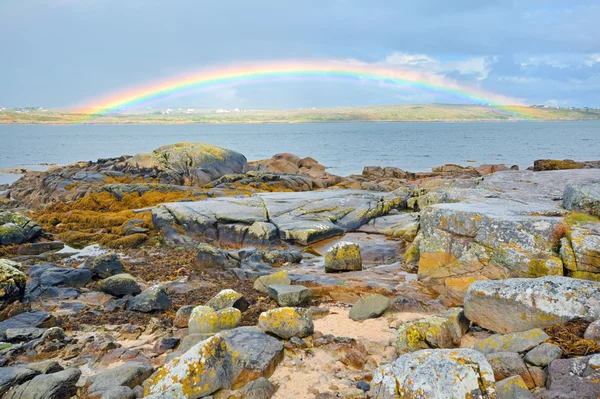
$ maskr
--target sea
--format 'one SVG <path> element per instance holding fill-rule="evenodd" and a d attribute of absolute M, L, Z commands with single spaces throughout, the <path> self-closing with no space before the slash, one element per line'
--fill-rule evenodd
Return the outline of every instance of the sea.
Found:
<path fill-rule="evenodd" d="M 159 146 L 181 142 L 205 142 L 232 149 L 244 154 L 248 160 L 267 159 L 280 152 L 290 152 L 302 157 L 311 157 L 328 167 L 330 173 L 344 176 L 361 173 L 364 166 L 391 166 L 414 172 L 429 171 L 433 167 L 448 163 L 467 165 L 499 163 L 527 168 L 537 159 L 600 160 L 600 121 L 596 121 L 524 122 L 430 122 L 265 124 L 128 125 L 0 125 L 0 169 L 24 168 L 42 170 L 50 164 L 64 165 L 78 161 L 87 161 L 151 151 Z M 19 175 L 0 173 L 0 184 L 9 184 L 19 178 Z"/>

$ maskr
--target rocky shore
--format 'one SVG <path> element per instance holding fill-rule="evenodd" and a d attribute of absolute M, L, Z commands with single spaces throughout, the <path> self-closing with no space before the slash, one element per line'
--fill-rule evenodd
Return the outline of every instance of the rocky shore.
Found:
<path fill-rule="evenodd" d="M 245 398 L 250 399 L 287 398 L 599 398 L 600 390 L 600 161 L 539 160 L 527 171 L 505 165 L 441 166 L 426 173 L 414 173 L 391 167 L 367 166 L 361 175 L 335 176 L 316 160 L 286 153 L 250 163 L 240 152 L 200 143 L 182 143 L 158 148 L 151 153 L 50 167 L 46 172 L 29 171 L 13 185 L 0 187 L 0 398 L 50 398 Z"/>

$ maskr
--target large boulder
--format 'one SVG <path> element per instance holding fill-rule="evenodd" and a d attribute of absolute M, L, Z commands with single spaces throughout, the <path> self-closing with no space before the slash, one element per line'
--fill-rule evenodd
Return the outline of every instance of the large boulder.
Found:
<path fill-rule="evenodd" d="M 285 285 L 275 284 L 269 286 L 268 289 L 270 297 L 276 301 L 281 307 L 289 307 L 298 306 L 304 304 L 311 298 L 313 294 L 311 289 L 300 285 Z"/>
<path fill-rule="evenodd" d="M 239 310 L 232 307 L 227 308 L 216 311 L 209 306 L 198 306 L 193 309 L 188 322 L 189 334 L 196 334 L 211 335 L 220 331 L 235 328 L 241 319 L 241 313 Z"/>
<path fill-rule="evenodd" d="M 595 281 L 600 281 L 600 223 L 585 223 L 587 224 L 573 226 L 568 236 L 562 238 L 560 251 L 567 274 L 572 277 L 585 279 Z"/>
<path fill-rule="evenodd" d="M 50 374 L 45 374 L 39 375 L 10 391 L 5 397 L 7 399 L 69 399 L 74 396 L 77 390 L 76 384 L 82 372 L 76 368 L 69 368 L 62 371 Z"/>
<path fill-rule="evenodd" d="M 490 399 L 495 398 L 494 375 L 492 368 L 482 354 L 470 349 L 441 349 L 437 350 L 423 350 L 400 356 L 394 363 L 385 365 L 376 370 L 373 377 L 373 388 L 374 397 L 382 399 L 410 398 L 442 398 L 469 399 L 473 398 Z"/>
<path fill-rule="evenodd" d="M 342 241 L 330 248 L 325 257 L 325 271 L 329 273 L 333 272 L 356 271 L 362 270 L 362 261 L 360 247 L 358 244 Z"/>
<path fill-rule="evenodd" d="M 0 212 L 0 245 L 13 245 L 25 243 L 35 238 L 41 234 L 42 230 L 41 226 L 40 226 L 29 218 L 19 213 L 10 211 L 6 211 L 4 212 Z"/>
<path fill-rule="evenodd" d="M 352 320 L 359 321 L 365 320 L 371 318 L 377 318 L 384 314 L 389 307 L 391 302 L 388 298 L 380 294 L 368 294 L 357 301 L 350 310 L 349 316 Z"/>
<path fill-rule="evenodd" d="M 158 310 L 165 310 L 171 307 L 172 303 L 165 289 L 159 285 L 155 285 L 145 290 L 140 294 L 130 300 L 127 305 L 129 310 L 137 311 L 146 313 Z"/>
<path fill-rule="evenodd" d="M 600 368 L 597 367 L 592 360 L 594 356 L 587 356 L 583 357 L 568 359 L 558 359 L 551 362 L 548 368 L 547 390 L 540 393 L 536 398 L 543 399 L 591 398 L 596 398 L 600 397 Z"/>
<path fill-rule="evenodd" d="M 302 308 L 284 307 L 270 310 L 260 314 L 258 326 L 262 330 L 288 340 L 293 337 L 297 337 L 302 338 L 312 334 L 314 329 L 312 314 L 311 310 Z"/>
<path fill-rule="evenodd" d="M 512 279 L 474 282 L 470 287 L 465 298 L 465 314 L 468 319 L 481 326 L 494 332 L 505 333 L 524 331 L 562 323 L 577 318 L 581 318 L 591 321 L 600 319 L 600 283 L 565 277 L 552 276 L 533 279 Z"/>
<path fill-rule="evenodd" d="M 114 275 L 121 274 L 125 273 L 125 269 L 123 264 L 116 253 L 107 253 L 97 257 L 92 261 L 90 266 L 90 270 L 95 277 L 103 279 Z"/>
<path fill-rule="evenodd" d="M 275 273 L 259 277 L 254 281 L 253 288 L 258 291 L 265 294 L 269 294 L 268 287 L 272 285 L 287 285 L 292 284 L 288 274 L 287 270 L 282 270 Z"/>
<path fill-rule="evenodd" d="M 25 293 L 26 281 L 26 275 L 18 269 L 5 262 L 0 264 L 0 307 L 8 304 L 23 297 Z"/>
<path fill-rule="evenodd" d="M 583 211 L 598 217 L 600 217 L 600 182 L 584 184 L 570 184 L 566 186 L 563 199 L 563 206 L 567 209 L 572 210 Z"/>
<path fill-rule="evenodd" d="M 243 296 L 243 295 L 231 289 L 226 289 L 221 291 L 216 295 L 208 301 L 206 305 L 212 308 L 216 311 L 228 308 L 235 308 L 241 311 L 246 311 L 249 305 Z"/>
<path fill-rule="evenodd" d="M 141 293 L 141 289 L 135 278 L 129 274 L 125 273 L 121 273 L 104 279 L 100 282 L 99 287 L 101 291 L 113 296 L 120 297 L 128 295 L 136 295 Z"/>
<path fill-rule="evenodd" d="M 161 172 L 164 180 L 169 183 L 193 186 L 202 186 L 224 175 L 244 173 L 249 170 L 246 158 L 241 154 L 231 150 L 205 143 L 178 143 L 160 147 L 149 154 L 145 153 L 136 155 L 126 161 L 131 167 L 144 170 L 155 169 Z"/>
<path fill-rule="evenodd" d="M 518 332 L 503 335 L 497 334 L 480 340 L 476 342 L 474 348 L 479 351 L 486 354 L 501 352 L 512 352 L 519 353 L 526 352 L 545 342 L 550 337 L 541 329 L 537 328 L 528 331 Z"/>
<path fill-rule="evenodd" d="M 36 375 L 41 374 L 37 371 L 26 367 L 15 366 L 10 367 L 4 367 L 0 368 L 0 395 L 4 395 L 9 389 L 29 380 L 33 379 Z"/>
<path fill-rule="evenodd" d="M 460 346 L 462 336 L 465 334 L 469 327 L 469 322 L 465 317 L 461 308 L 451 308 L 443 316 L 434 316 L 405 323 L 398 328 L 395 344 L 396 351 L 401 354 L 416 351 L 422 349 L 454 348 Z"/>

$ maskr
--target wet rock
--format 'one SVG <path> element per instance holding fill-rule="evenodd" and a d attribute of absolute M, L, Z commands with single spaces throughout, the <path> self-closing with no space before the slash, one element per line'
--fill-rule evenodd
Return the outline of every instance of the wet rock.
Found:
<path fill-rule="evenodd" d="M 368 294 L 357 301 L 352 307 L 349 313 L 349 317 L 353 320 L 358 321 L 379 317 L 384 314 L 389 307 L 391 302 L 387 297 L 379 294 Z"/>
<path fill-rule="evenodd" d="M 86 387 L 86 391 L 90 399 L 99 398 L 108 390 L 116 386 L 125 386 L 131 388 L 141 384 L 145 380 L 152 374 L 153 368 L 147 364 L 139 362 L 128 362 L 124 364 L 101 372 L 89 378 Z"/>
<path fill-rule="evenodd" d="M 5 337 L 8 342 L 28 342 L 35 339 L 40 338 L 46 330 L 42 328 L 27 327 L 23 328 L 10 328 L 5 331 Z"/>
<path fill-rule="evenodd" d="M 103 393 L 100 399 L 135 399 L 136 397 L 135 393 L 131 388 L 123 386 L 114 386 Z"/>
<path fill-rule="evenodd" d="M 194 334 L 209 335 L 214 334 L 220 331 L 235 328 L 241 319 L 241 313 L 238 309 L 232 308 L 227 308 L 217 311 L 208 306 L 196 306 L 193 310 L 190 316 L 188 324 L 190 334 Z"/>
<path fill-rule="evenodd" d="M 268 380 L 264 376 L 250 382 L 238 391 L 244 399 L 267 399 L 271 398 L 274 394 L 276 390 L 275 386 Z"/>
<path fill-rule="evenodd" d="M 76 288 L 83 287 L 92 280 L 92 274 L 89 270 L 83 269 L 64 268 L 54 267 L 50 264 L 46 265 L 30 267 L 30 277 L 38 277 L 41 287 L 58 287 L 62 286 L 67 287 L 74 287 Z"/>
<path fill-rule="evenodd" d="M 268 332 L 285 339 L 288 339 L 295 336 L 302 338 L 312 334 L 314 329 L 311 311 L 309 309 L 286 307 L 273 309 L 260 314 L 258 327 L 263 331 Z"/>
<path fill-rule="evenodd" d="M 563 206 L 567 209 L 581 211 L 600 217 L 600 183 L 589 183 L 587 184 L 570 184 L 566 186 L 563 198 Z"/>
<path fill-rule="evenodd" d="M 299 285 L 289 285 L 273 284 L 268 287 L 270 297 L 276 301 L 281 307 L 294 307 L 305 303 L 313 296 L 312 290 L 306 287 Z"/>
<path fill-rule="evenodd" d="M 35 370 L 26 367 L 15 366 L 11 367 L 0 367 L 0 395 L 4 395 L 9 389 L 25 382 L 34 378 L 39 372 Z"/>
<path fill-rule="evenodd" d="M 0 264 L 0 306 L 5 306 L 13 302 L 22 298 L 25 294 L 26 280 L 25 274 L 16 268 L 10 265 L 6 261 L 2 264 Z"/>
<path fill-rule="evenodd" d="M 362 270 L 362 260 L 359 246 L 355 243 L 345 242 L 342 241 L 330 248 L 325 257 L 325 271 L 329 273 L 336 272 L 351 271 Z"/>
<path fill-rule="evenodd" d="M 92 261 L 90 266 L 90 270 L 95 277 L 102 279 L 104 279 L 114 275 L 126 273 L 122 262 L 115 253 L 109 253 L 97 257 Z"/>
<path fill-rule="evenodd" d="M 394 363 L 385 365 L 376 370 L 373 377 L 373 393 L 375 398 L 390 399 L 401 397 L 437 398 L 448 397 L 465 399 L 470 398 L 495 398 L 493 370 L 483 355 L 476 351 L 468 349 L 442 349 L 440 350 L 423 350 L 400 356 Z"/>
<path fill-rule="evenodd" d="M 163 287 L 156 285 L 145 290 L 140 294 L 130 300 L 127 305 L 128 309 L 130 310 L 148 313 L 157 310 L 164 310 L 169 308 L 172 304 L 172 303 Z"/>
<path fill-rule="evenodd" d="M 503 335 L 493 335 L 487 338 L 477 341 L 474 348 L 483 353 L 488 354 L 498 352 L 515 352 L 519 353 L 526 352 L 545 342 L 549 337 L 542 329 L 533 329 L 528 331 L 514 333 Z"/>
<path fill-rule="evenodd" d="M 600 283 L 558 276 L 533 279 L 511 279 L 496 281 L 477 281 L 472 284 L 465 298 L 465 315 L 471 321 L 487 329 L 502 333 L 517 331 L 524 331 L 562 323 L 577 318 L 582 318 L 592 321 L 600 318 Z"/>
<path fill-rule="evenodd" d="M 600 320 L 595 320 L 597 321 L 592 322 L 587 328 L 584 334 L 584 339 L 591 340 L 600 341 Z"/>
<path fill-rule="evenodd" d="M 118 297 L 129 295 L 136 295 L 141 293 L 141 289 L 135 278 L 129 274 L 125 273 L 121 273 L 104 279 L 100 282 L 99 287 L 102 292 Z"/>
<path fill-rule="evenodd" d="M 528 363 L 536 366 L 545 367 L 549 364 L 554 360 L 562 357 L 562 352 L 561 348 L 553 344 L 547 343 L 542 343 L 542 344 L 534 348 L 528 352 L 525 356 L 524 360 Z"/>
<path fill-rule="evenodd" d="M 10 211 L 6 211 L 4 212 L 0 212 L 0 245 L 13 245 L 20 244 L 27 242 L 40 235 L 42 231 L 41 226 L 22 214 Z"/>
<path fill-rule="evenodd" d="M 77 389 L 76 384 L 81 374 L 80 370 L 76 368 L 71 368 L 51 374 L 45 374 L 39 375 L 12 390 L 6 395 L 6 399 L 68 399 L 75 395 Z"/>
<path fill-rule="evenodd" d="M 226 289 L 221 291 L 210 300 L 206 305 L 217 311 L 228 308 L 234 308 L 238 309 L 242 312 L 246 311 L 249 305 L 247 301 L 244 299 L 243 295 L 231 289 Z"/>
<path fill-rule="evenodd" d="M 535 384 L 523 360 L 518 353 L 510 352 L 500 352 L 486 355 L 486 358 L 494 371 L 494 377 L 496 381 L 500 381 L 509 377 L 519 375 L 523 380 L 526 386 L 530 389 L 534 388 Z"/>
<path fill-rule="evenodd" d="M 588 364 L 590 356 L 577 358 L 567 359 L 559 359 L 552 361 L 548 367 L 548 371 L 547 390 L 536 396 L 541 399 L 574 398 L 595 398 L 600 396 L 600 370 L 592 368 Z"/>
<path fill-rule="evenodd" d="M 525 383 L 521 377 L 517 375 L 504 379 L 501 381 L 496 382 L 496 399 L 534 399 L 530 392 Z"/>
<path fill-rule="evenodd" d="M 186 305 L 179 308 L 176 313 L 173 323 L 174 327 L 179 328 L 187 328 L 190 316 L 195 306 L 191 305 Z"/>
<path fill-rule="evenodd" d="M 287 270 L 283 270 L 269 275 L 262 276 L 256 279 L 254 283 L 254 289 L 265 294 L 269 294 L 268 287 L 273 284 L 286 285 L 292 284 L 288 274 Z"/>
<path fill-rule="evenodd" d="M 49 327 L 51 327 L 56 323 L 56 319 L 50 313 L 38 311 L 31 311 L 29 312 L 25 312 L 4 321 L 0 322 L 0 336 L 2 340 L 5 339 L 6 333 L 7 330 L 13 328 Z"/>

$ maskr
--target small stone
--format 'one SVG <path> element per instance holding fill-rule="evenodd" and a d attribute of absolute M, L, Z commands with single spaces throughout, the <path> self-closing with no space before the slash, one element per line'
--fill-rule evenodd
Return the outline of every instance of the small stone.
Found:
<path fill-rule="evenodd" d="M 129 274 L 125 273 L 122 273 L 103 279 L 100 283 L 99 287 L 101 291 L 113 296 L 120 297 L 128 295 L 136 295 L 141 293 L 141 289 L 135 278 Z"/>
<path fill-rule="evenodd" d="M 256 290 L 265 294 L 269 294 L 268 287 L 274 284 L 282 284 L 287 285 L 292 284 L 288 274 L 287 270 L 283 270 L 269 275 L 262 276 L 255 280 L 253 287 Z"/>
<path fill-rule="evenodd" d="M 299 348 L 303 348 L 307 347 L 306 342 L 302 339 L 298 337 L 292 337 L 289 342 L 295 347 Z"/>
<path fill-rule="evenodd" d="M 524 358 L 527 363 L 537 366 L 544 367 L 551 363 L 554 360 L 562 357 L 562 350 L 558 346 L 548 343 L 542 343 L 542 344 L 534 348 L 527 353 Z"/>
<path fill-rule="evenodd" d="M 108 253 L 95 258 L 91 264 L 90 270 L 94 276 L 103 279 L 107 278 L 114 275 L 125 273 L 125 269 L 123 263 L 115 253 Z"/>
<path fill-rule="evenodd" d="M 163 287 L 156 285 L 145 290 L 139 295 L 131 299 L 128 303 L 127 307 L 130 310 L 148 313 L 157 310 L 164 310 L 170 307 L 172 303 Z"/>
<path fill-rule="evenodd" d="M 531 365 L 527 365 L 527 367 L 536 387 L 546 387 L 547 373 L 543 368 Z"/>
<path fill-rule="evenodd" d="M 597 321 L 592 322 L 587 328 L 584 334 L 584 339 L 589 340 L 600 341 L 600 320 L 595 320 Z"/>
<path fill-rule="evenodd" d="M 369 383 L 363 380 L 359 381 L 358 381 L 356 385 L 358 389 L 359 389 L 365 392 L 368 392 L 370 389 L 371 388 Z"/>
<path fill-rule="evenodd" d="M 533 397 L 522 378 L 517 375 L 505 379 L 496 383 L 496 399 L 529 399 Z"/>
<path fill-rule="evenodd" d="M 190 316 L 192 312 L 195 307 L 194 305 L 186 305 L 179 308 L 176 313 L 173 323 L 174 327 L 179 328 L 187 328 Z"/>
<path fill-rule="evenodd" d="M 495 381 L 500 381 L 509 377 L 517 375 L 521 376 L 526 386 L 531 389 L 535 387 L 535 384 L 524 362 L 518 353 L 508 352 L 501 352 L 485 355 L 494 372 Z"/>
<path fill-rule="evenodd" d="M 328 251 L 325 257 L 325 272 L 329 273 L 333 272 L 356 271 L 362 270 L 362 260 L 359 245 L 351 242 L 339 242 L 331 248 Z"/>
<path fill-rule="evenodd" d="M 163 353 L 169 350 L 176 348 L 178 344 L 179 346 L 180 339 L 175 337 L 161 337 L 156 343 L 154 347 L 154 350 L 158 353 Z"/>
<path fill-rule="evenodd" d="M 354 304 L 349 313 L 349 317 L 353 320 L 358 321 L 366 320 L 366 319 L 379 317 L 390 307 L 390 300 L 385 296 L 378 294 L 368 294 L 360 299 Z"/>
<path fill-rule="evenodd" d="M 262 377 L 250 382 L 243 387 L 239 391 L 244 399 L 267 399 L 271 398 L 274 394 L 276 389 L 274 385 L 270 381 L 263 377 Z"/>
<path fill-rule="evenodd" d="M 46 330 L 42 336 L 42 341 L 46 342 L 50 342 L 52 341 L 57 342 L 61 342 L 65 340 L 66 338 L 66 334 L 64 330 L 62 328 L 58 327 L 52 327 L 47 329 Z"/>
<path fill-rule="evenodd" d="M 528 351 L 546 341 L 549 337 L 542 329 L 534 329 L 527 331 L 514 333 L 503 335 L 494 335 L 488 338 L 476 342 L 474 349 L 475 349 L 486 354 L 498 352 L 517 352 L 519 353 Z"/>
<path fill-rule="evenodd" d="M 240 320 L 242 315 L 239 309 L 231 308 L 226 308 L 222 310 L 216 311 L 212 308 L 208 306 L 196 306 L 192 312 L 188 324 L 189 330 L 189 334 L 196 334 L 211 335 L 219 332 L 223 330 L 228 330 L 236 327 Z"/>
<path fill-rule="evenodd" d="M 285 339 L 289 339 L 294 336 L 302 338 L 310 335 L 314 332 L 314 327 L 312 318 L 312 314 L 310 310 L 301 308 L 284 307 L 274 309 L 261 313 L 258 326 L 262 330 L 273 334 Z"/>
<path fill-rule="evenodd" d="M 588 365 L 595 370 L 600 369 L 600 355 L 598 354 L 592 356 L 591 357 L 588 362 Z"/>
<path fill-rule="evenodd" d="M 299 285 L 289 285 L 273 284 L 268 287 L 270 297 L 276 301 L 281 307 L 291 307 L 300 305 L 305 303 L 313 296 L 312 290 L 306 287 Z"/>
<path fill-rule="evenodd" d="M 249 306 L 248 302 L 244 299 L 243 295 L 231 289 L 226 289 L 221 291 L 210 300 L 206 305 L 212 308 L 216 311 L 231 307 L 238 309 L 242 312 L 246 311 Z"/>

